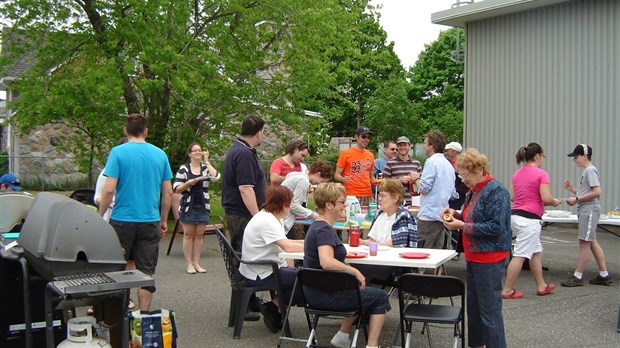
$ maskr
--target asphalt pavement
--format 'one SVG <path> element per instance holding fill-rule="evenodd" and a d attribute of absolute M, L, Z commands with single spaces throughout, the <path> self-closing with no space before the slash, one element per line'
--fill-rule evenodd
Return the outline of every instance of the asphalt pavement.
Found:
<path fill-rule="evenodd" d="M 544 248 L 543 263 L 549 270 L 544 272 L 545 281 L 557 284 L 557 288 L 551 295 L 537 296 L 535 285 L 529 271 L 523 270 L 515 287 L 526 294 L 523 299 L 502 301 L 508 347 L 620 347 L 620 335 L 617 331 L 620 303 L 620 228 L 611 228 L 612 233 L 598 230 L 598 240 L 606 253 L 607 267 L 614 282 L 611 286 L 589 285 L 587 280 L 597 275 L 596 265 L 592 257 L 585 273 L 586 284 L 582 287 L 570 288 L 561 287 L 560 283 L 572 274 L 576 265 L 578 248 L 576 225 L 564 224 L 553 224 L 543 232 L 542 240 Z M 270 333 L 262 321 L 244 323 L 240 339 L 232 339 L 233 329 L 227 327 L 230 296 L 230 285 L 215 235 L 207 235 L 205 239 L 202 265 L 208 273 L 191 275 L 186 273 L 182 250 L 182 236 L 177 236 L 170 255 L 165 255 L 170 240 L 168 236 L 162 240 L 156 278 L 157 291 L 151 308 L 164 308 L 176 311 L 179 337 L 178 347 L 276 347 L 279 334 Z M 395 292 L 391 297 L 392 309 L 387 315 L 381 338 L 381 347 L 391 347 L 398 325 L 398 300 Z M 308 331 L 302 308 L 293 308 L 290 320 L 294 337 L 307 337 Z M 434 347 L 452 347 L 452 328 L 431 327 Z M 339 320 L 326 320 L 319 323 L 318 335 L 323 345 L 329 347 L 329 340 L 338 329 Z M 462 256 L 459 261 L 449 261 L 446 265 L 448 274 L 465 280 L 465 262 Z M 421 326 L 415 326 L 412 347 L 428 347 L 426 336 L 420 334 Z M 304 347 L 302 343 L 283 343 L 282 347 Z M 365 347 L 362 335 L 357 347 Z"/>

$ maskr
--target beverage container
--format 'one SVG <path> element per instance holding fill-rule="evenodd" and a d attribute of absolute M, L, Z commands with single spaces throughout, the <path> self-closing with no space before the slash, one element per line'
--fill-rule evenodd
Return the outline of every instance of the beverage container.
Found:
<path fill-rule="evenodd" d="M 378 243 L 376 242 L 369 242 L 368 247 L 369 245 L 369 252 L 370 256 L 377 256 L 378 247 Z"/>
<path fill-rule="evenodd" d="M 377 213 L 378 206 L 376 202 L 371 202 L 370 204 L 369 202 L 368 213 L 368 217 L 367 219 L 369 222 L 373 222 L 375 217 Z"/>
<path fill-rule="evenodd" d="M 358 247 L 360 243 L 360 229 L 358 225 L 354 225 L 350 227 L 349 232 L 349 245 L 352 247 Z"/>
<path fill-rule="evenodd" d="M 347 196 L 346 199 L 345 203 L 345 207 L 346 213 L 345 211 L 346 220 L 354 221 L 356 220 L 355 215 L 358 209 L 361 213 L 361 207 L 357 198 L 358 197 L 352 196 Z"/>

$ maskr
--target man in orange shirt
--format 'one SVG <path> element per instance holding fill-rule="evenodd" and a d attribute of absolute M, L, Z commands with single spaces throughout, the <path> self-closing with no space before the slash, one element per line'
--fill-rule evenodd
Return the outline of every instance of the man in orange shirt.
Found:
<path fill-rule="evenodd" d="M 374 180 L 373 176 L 374 160 L 374 156 L 367 148 L 372 134 L 368 127 L 361 126 L 357 128 L 355 137 L 356 145 L 341 152 L 337 162 L 337 168 L 334 176 L 335 180 L 342 183 L 345 187 L 347 196 L 356 196 L 361 205 L 368 205 L 372 194 L 371 185 Z"/>

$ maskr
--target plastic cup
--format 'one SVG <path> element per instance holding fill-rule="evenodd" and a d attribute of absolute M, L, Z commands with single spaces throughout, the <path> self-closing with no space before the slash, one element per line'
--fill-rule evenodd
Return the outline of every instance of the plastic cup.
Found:
<path fill-rule="evenodd" d="M 356 213 L 355 216 L 357 221 L 360 226 L 361 226 L 364 221 L 364 220 L 366 216 L 366 214 L 364 214 Z"/>
<path fill-rule="evenodd" d="M 370 256 L 377 256 L 378 247 L 378 243 L 376 242 L 369 242 L 368 247 L 369 245 L 369 252 Z"/>

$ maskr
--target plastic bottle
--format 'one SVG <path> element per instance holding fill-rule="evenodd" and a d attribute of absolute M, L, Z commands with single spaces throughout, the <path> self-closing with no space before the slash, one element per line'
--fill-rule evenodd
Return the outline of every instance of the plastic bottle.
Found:
<path fill-rule="evenodd" d="M 345 206 L 345 214 L 346 220 L 355 221 L 356 221 L 355 212 L 356 211 L 353 203 L 357 203 L 357 206 L 361 212 L 361 207 L 357 198 L 358 197 L 352 196 L 348 196 L 346 197 Z"/>

